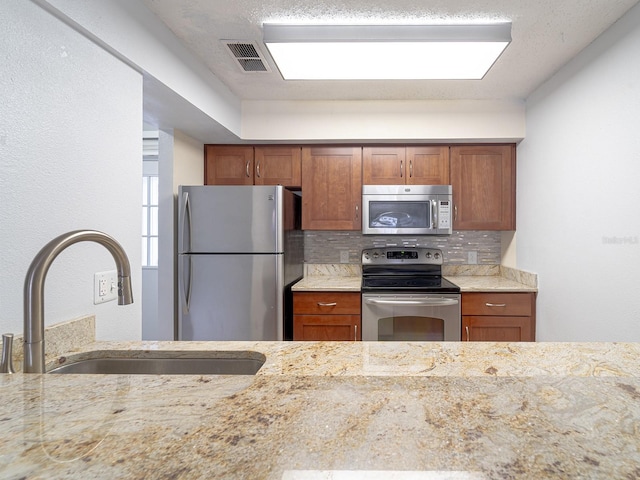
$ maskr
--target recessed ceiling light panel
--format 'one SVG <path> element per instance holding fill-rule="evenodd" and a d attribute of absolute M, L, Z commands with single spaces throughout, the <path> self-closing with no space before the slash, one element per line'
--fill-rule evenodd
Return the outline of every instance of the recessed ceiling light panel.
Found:
<path fill-rule="evenodd" d="M 340 26 L 318 25 L 292 25 L 264 24 L 264 42 L 284 78 L 290 80 L 339 80 L 362 79 L 376 80 L 393 79 L 481 79 L 510 42 L 511 23 L 488 25 L 440 25 L 426 26 L 408 25 L 386 26 L 346 25 Z"/>

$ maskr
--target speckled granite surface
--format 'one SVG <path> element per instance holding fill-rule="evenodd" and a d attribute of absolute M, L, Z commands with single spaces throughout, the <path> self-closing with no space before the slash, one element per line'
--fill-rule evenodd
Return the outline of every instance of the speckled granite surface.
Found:
<path fill-rule="evenodd" d="M 4 479 L 223 478 L 234 479 L 371 478 L 367 472 L 393 471 L 415 476 L 394 478 L 639 478 L 640 467 L 640 344 L 472 343 L 412 343 L 141 342 L 135 343 L 93 343 L 76 348 L 65 361 L 105 354 L 144 356 L 166 352 L 204 356 L 220 351 L 259 352 L 268 359 L 256 376 L 1 375 L 0 477 Z"/>
<path fill-rule="evenodd" d="M 462 292 L 486 291 L 513 292 L 537 292 L 537 275 L 527 272 L 498 265 L 463 265 L 461 266 L 443 266 L 443 273 L 445 277 L 460 287 Z M 323 264 L 316 264 L 312 265 L 305 265 L 305 277 L 292 287 L 292 291 L 360 291 L 361 285 L 361 272 L 359 265 Z"/>
<path fill-rule="evenodd" d="M 317 275 L 315 276 L 307 276 L 292 286 L 292 291 L 333 291 L 360 292 L 361 288 L 361 276 L 331 276 Z"/>
<path fill-rule="evenodd" d="M 45 356 L 50 358 L 57 356 L 74 349 L 79 345 L 84 345 L 95 341 L 95 316 L 89 315 L 56 324 L 46 328 Z M 14 335 L 13 350 L 13 364 L 16 371 L 22 370 L 23 348 L 23 336 L 20 332 Z"/>
<path fill-rule="evenodd" d="M 447 279 L 459 286 L 462 292 L 537 292 L 537 287 L 530 286 L 502 276 L 481 276 L 476 275 L 472 276 L 446 276 Z"/>

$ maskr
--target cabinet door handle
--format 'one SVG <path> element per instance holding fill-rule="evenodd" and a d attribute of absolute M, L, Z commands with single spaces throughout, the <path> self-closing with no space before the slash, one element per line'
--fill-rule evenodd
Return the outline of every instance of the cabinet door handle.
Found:
<path fill-rule="evenodd" d="M 246 165 L 246 177 L 249 178 L 250 176 L 250 160 L 247 160 Z"/>
<path fill-rule="evenodd" d="M 413 169 L 412 160 L 410 160 L 409 162 L 410 170 L 409 168 L 410 172 L 410 177 L 414 176 L 413 175 Z"/>
<path fill-rule="evenodd" d="M 454 221 L 457 221 L 458 214 L 458 210 L 457 205 L 454 205 Z"/>
<path fill-rule="evenodd" d="M 485 306 L 490 307 L 506 307 L 506 304 L 504 303 L 501 304 L 485 303 Z"/>
<path fill-rule="evenodd" d="M 337 306 L 337 302 L 328 303 L 322 302 L 317 302 L 317 305 L 321 307 Z"/>
<path fill-rule="evenodd" d="M 359 205 L 356 205 L 355 208 L 355 220 L 358 221 L 359 219 Z"/>
<path fill-rule="evenodd" d="M 400 178 L 404 177 L 403 176 L 403 160 L 400 160 Z"/>
<path fill-rule="evenodd" d="M 467 342 L 470 341 L 470 335 L 469 326 L 465 326 L 466 334 L 466 340 Z"/>
<path fill-rule="evenodd" d="M 258 161 L 256 165 L 256 175 L 259 179 L 261 177 L 260 170 L 260 162 Z"/>
<path fill-rule="evenodd" d="M 354 341 L 357 341 L 358 340 L 357 336 L 358 337 L 357 329 L 358 329 L 357 325 L 354 325 L 354 330 L 355 332 L 354 337 Z"/>

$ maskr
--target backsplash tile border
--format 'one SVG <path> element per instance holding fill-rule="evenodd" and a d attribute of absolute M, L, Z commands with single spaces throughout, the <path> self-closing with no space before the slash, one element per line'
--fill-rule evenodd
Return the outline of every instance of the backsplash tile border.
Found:
<path fill-rule="evenodd" d="M 443 251 L 444 265 L 468 265 L 468 253 L 474 250 L 477 254 L 477 265 L 499 265 L 501 261 L 501 231 L 454 231 L 451 235 L 443 236 L 402 236 L 364 235 L 360 232 L 354 231 L 308 231 L 304 231 L 305 239 L 305 246 L 304 261 L 308 264 L 340 264 L 341 252 L 347 252 L 349 260 L 348 264 L 361 264 L 361 251 L 365 248 L 390 246 L 407 247 L 423 247 L 438 248 Z"/>

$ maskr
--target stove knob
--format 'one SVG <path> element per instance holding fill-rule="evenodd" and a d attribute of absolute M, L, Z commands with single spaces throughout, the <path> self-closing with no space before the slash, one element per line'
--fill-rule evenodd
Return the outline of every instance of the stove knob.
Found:
<path fill-rule="evenodd" d="M 376 259 L 380 256 L 379 255 L 378 252 L 374 252 L 373 254 L 373 258 Z"/>
<path fill-rule="evenodd" d="M 429 252 L 426 253 L 426 258 L 429 259 L 431 258 L 432 254 Z"/>
<path fill-rule="evenodd" d="M 364 258 L 368 260 L 369 260 L 370 256 L 368 252 L 365 252 L 364 254 Z"/>
<path fill-rule="evenodd" d="M 434 256 L 435 259 L 439 259 L 440 258 L 440 254 L 439 253 L 435 253 Z"/>

